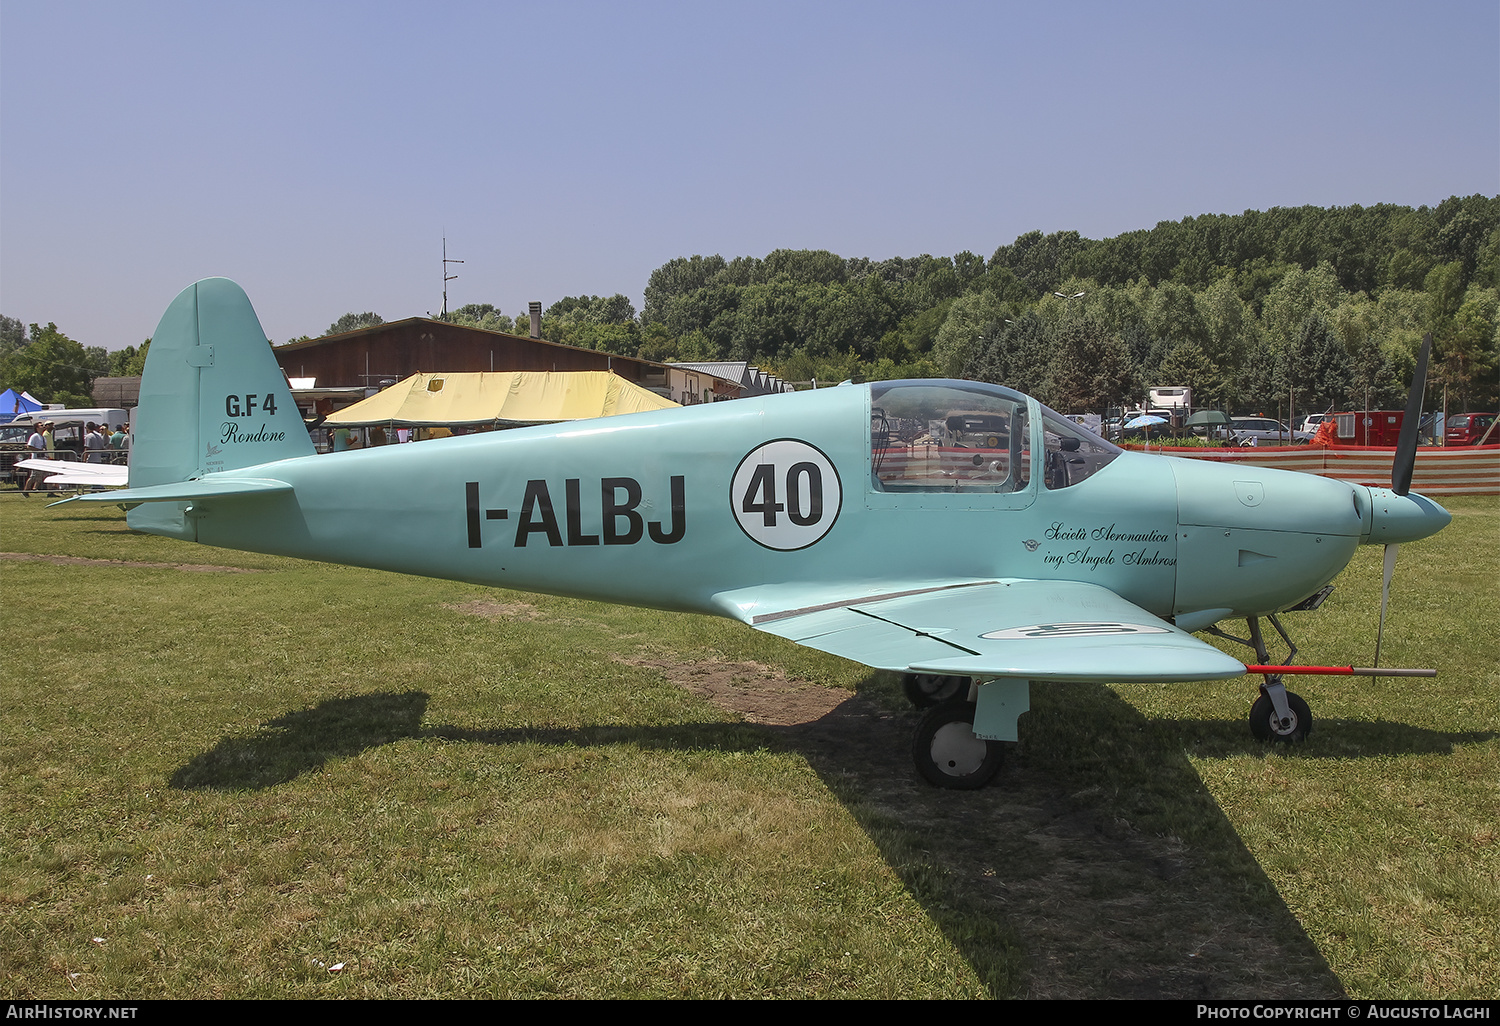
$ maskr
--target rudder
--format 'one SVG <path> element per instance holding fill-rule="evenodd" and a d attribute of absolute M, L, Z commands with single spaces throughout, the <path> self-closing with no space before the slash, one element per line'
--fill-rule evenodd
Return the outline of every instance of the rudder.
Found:
<path fill-rule="evenodd" d="M 171 303 L 152 337 L 143 374 L 140 402 L 133 434 L 129 483 L 131 488 L 179 482 L 229 470 L 314 454 L 315 450 L 248 296 L 235 282 L 225 278 L 207 278 L 188 287 Z"/>

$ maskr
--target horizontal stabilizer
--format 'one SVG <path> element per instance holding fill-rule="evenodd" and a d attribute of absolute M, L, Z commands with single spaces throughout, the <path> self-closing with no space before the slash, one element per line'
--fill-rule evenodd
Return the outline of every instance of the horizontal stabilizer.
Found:
<path fill-rule="evenodd" d="M 280 480 L 260 478 L 230 478 L 217 476 L 210 478 L 104 492 L 78 496 L 50 505 L 58 505 L 76 501 L 124 504 L 164 501 L 190 501 L 211 498 L 258 495 L 293 491 L 293 485 Z"/>

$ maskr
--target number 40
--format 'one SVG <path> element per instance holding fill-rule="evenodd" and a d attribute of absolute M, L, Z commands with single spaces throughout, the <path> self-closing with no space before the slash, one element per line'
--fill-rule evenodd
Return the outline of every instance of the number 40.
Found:
<path fill-rule="evenodd" d="M 794 525 L 804 527 L 816 524 L 822 519 L 824 511 L 822 471 L 815 463 L 803 461 L 792 465 L 784 476 L 786 503 L 778 501 L 775 464 L 760 464 L 753 472 L 743 498 L 741 509 L 746 514 L 761 513 L 763 526 L 769 528 L 777 527 L 777 513 L 785 512 Z M 806 512 L 802 511 L 806 494 Z"/>

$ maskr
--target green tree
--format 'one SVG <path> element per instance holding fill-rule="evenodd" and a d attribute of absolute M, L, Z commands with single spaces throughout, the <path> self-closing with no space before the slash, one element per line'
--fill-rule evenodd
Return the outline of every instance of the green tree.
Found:
<path fill-rule="evenodd" d="M 0 314 L 0 359 L 24 347 L 28 341 L 25 326 L 20 320 L 6 316 Z"/>
<path fill-rule="evenodd" d="M 372 312 L 368 312 L 356 314 L 351 312 L 342 316 L 329 327 L 324 336 L 334 335 L 384 323 L 383 318 Z"/>
<path fill-rule="evenodd" d="M 1316 311 L 1327 315 L 1337 304 L 1342 292 L 1331 264 L 1322 264 L 1311 270 L 1298 268 L 1288 271 L 1281 281 L 1271 289 L 1265 300 L 1262 318 L 1264 326 L 1274 345 L 1282 346 L 1294 340 L 1298 335 L 1309 314 Z"/>
<path fill-rule="evenodd" d="M 110 376 L 120 377 L 139 376 L 143 374 L 145 360 L 152 339 L 146 338 L 140 347 L 128 346 L 111 354 Z"/>
<path fill-rule="evenodd" d="M 1086 241 L 1075 231 L 1060 231 L 1044 237 L 1040 231 L 1032 231 L 1019 236 L 1012 244 L 999 247 L 992 256 L 990 266 L 1007 267 L 1035 296 L 1054 290 L 1067 274 L 1070 262 L 1086 249 Z"/>
<path fill-rule="evenodd" d="M 1217 281 L 1195 299 L 1206 335 L 1205 354 L 1218 364 L 1232 369 L 1238 366 L 1244 356 L 1253 315 L 1238 294 L 1232 276 L 1227 276 Z"/>
<path fill-rule="evenodd" d="M 933 359 L 948 376 L 957 376 L 973 357 L 987 326 L 1004 317 L 1006 312 L 1000 301 L 993 293 L 980 292 L 966 294 L 954 301 L 933 345 Z"/>
<path fill-rule="evenodd" d="M 1210 342 L 1209 329 L 1199 309 L 1197 298 L 1190 288 L 1169 280 L 1157 287 L 1145 312 L 1146 327 L 1155 338 L 1165 340 L 1169 349 L 1188 341 L 1203 346 Z"/>
<path fill-rule="evenodd" d="M 1428 328 L 1440 333 L 1457 313 L 1464 300 L 1465 292 L 1462 262 L 1454 261 L 1433 267 L 1424 280 L 1424 287 L 1428 300 Z"/>
<path fill-rule="evenodd" d="M 962 377 L 999 384 L 1036 396 L 1047 394 L 1050 389 L 1049 379 L 1053 336 L 1046 322 L 1032 309 L 1012 318 L 991 320 L 981 327 L 977 342 L 961 372 Z"/>
<path fill-rule="evenodd" d="M 1381 408 L 1393 404 L 1399 400 L 1399 384 L 1377 336 L 1372 333 L 1363 336 L 1351 353 L 1351 404 L 1367 410 Z"/>
<path fill-rule="evenodd" d="M 844 259 L 826 250 L 800 250 L 778 249 L 767 255 L 762 263 L 767 280 L 784 274 L 794 282 L 824 284 L 843 283 L 846 279 L 847 271 Z"/>
<path fill-rule="evenodd" d="M 1447 387 L 1451 402 L 1456 400 L 1466 412 L 1471 409 L 1493 409 L 1497 378 L 1495 343 L 1500 326 L 1497 322 L 1497 293 L 1496 289 L 1471 286 L 1443 337 L 1438 352 L 1435 378 Z"/>
<path fill-rule="evenodd" d="M 1383 282 L 1391 287 L 1401 289 L 1420 290 L 1426 276 L 1434 265 L 1432 258 L 1416 253 L 1409 249 L 1401 248 L 1392 253 L 1386 264 Z"/>
<path fill-rule="evenodd" d="M 794 353 L 789 359 L 777 364 L 775 373 L 784 380 L 795 383 L 816 382 L 820 388 L 847 380 L 865 380 L 864 373 L 866 366 L 855 353 L 836 354 L 824 357 L 815 357 L 805 352 Z"/>
<path fill-rule="evenodd" d="M 97 346 L 89 346 L 84 348 L 85 358 L 85 364 L 88 368 L 90 379 L 97 377 L 109 376 L 111 372 L 112 360 L 109 351 L 103 347 Z"/>
<path fill-rule="evenodd" d="M 1306 402 L 1311 411 L 1323 411 L 1347 407 L 1352 396 L 1355 380 L 1354 370 L 1350 355 L 1338 334 L 1321 314 L 1312 313 L 1304 326 L 1301 347 L 1307 355 L 1306 382 Z"/>
<path fill-rule="evenodd" d="M 668 309 L 674 301 L 708 285 L 716 277 L 726 270 L 727 264 L 722 256 L 716 254 L 708 257 L 698 256 L 674 258 L 651 273 L 645 291 L 645 304 L 641 319 L 647 322 L 670 323 Z"/>
<path fill-rule="evenodd" d="M 1260 344 L 1251 348 L 1242 362 L 1234 381 L 1234 407 L 1248 413 L 1261 414 L 1275 409 L 1279 390 L 1277 375 L 1279 362 L 1277 349 L 1268 344 Z"/>
<path fill-rule="evenodd" d="M 591 324 L 620 324 L 633 321 L 635 317 L 634 307 L 626 296 L 618 293 L 609 297 L 589 296 L 567 297 L 555 303 L 545 311 L 545 316 L 570 323 Z"/>
<path fill-rule="evenodd" d="M 1163 385 L 1186 386 L 1192 390 L 1194 405 L 1199 406 L 1220 406 L 1233 399 L 1232 390 L 1233 376 L 1226 373 L 1220 366 L 1198 343 L 1189 341 L 1179 344 L 1170 351 L 1160 366 L 1158 377 Z"/>
<path fill-rule="evenodd" d="M 641 335 L 639 325 L 633 321 L 621 323 L 557 322 L 555 328 L 550 327 L 554 322 L 544 320 L 544 336 L 550 340 L 576 346 L 619 355 L 636 356 L 641 348 Z"/>
<path fill-rule="evenodd" d="M 62 403 L 74 408 L 93 406 L 91 394 L 92 375 L 83 346 L 60 332 L 53 322 L 43 328 L 31 323 L 29 330 L 30 342 L 25 347 L 11 353 L 0 361 L 0 376 L 10 388 L 28 392 L 43 403 Z"/>
<path fill-rule="evenodd" d="M 1050 389 L 1037 397 L 1062 412 L 1103 412 L 1107 407 L 1118 404 L 1134 390 L 1134 375 L 1130 366 L 1126 348 L 1117 335 L 1109 332 L 1097 321 L 1088 317 L 1066 318 L 1056 330 L 1050 369 Z"/>
<path fill-rule="evenodd" d="M 503 314 L 500 308 L 491 304 L 469 304 L 448 312 L 446 322 L 474 327 L 486 330 L 510 333 L 517 328 L 511 317 Z M 530 325 L 525 325 L 528 331 Z"/>

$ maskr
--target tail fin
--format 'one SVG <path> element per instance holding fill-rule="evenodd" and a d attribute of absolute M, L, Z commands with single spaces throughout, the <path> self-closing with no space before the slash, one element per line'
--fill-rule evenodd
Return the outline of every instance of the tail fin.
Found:
<path fill-rule="evenodd" d="M 233 280 L 212 277 L 193 284 L 177 296 L 159 322 L 148 351 L 133 435 L 129 479 L 131 489 L 176 483 L 226 471 L 315 453 L 281 370 L 246 294 Z"/>

